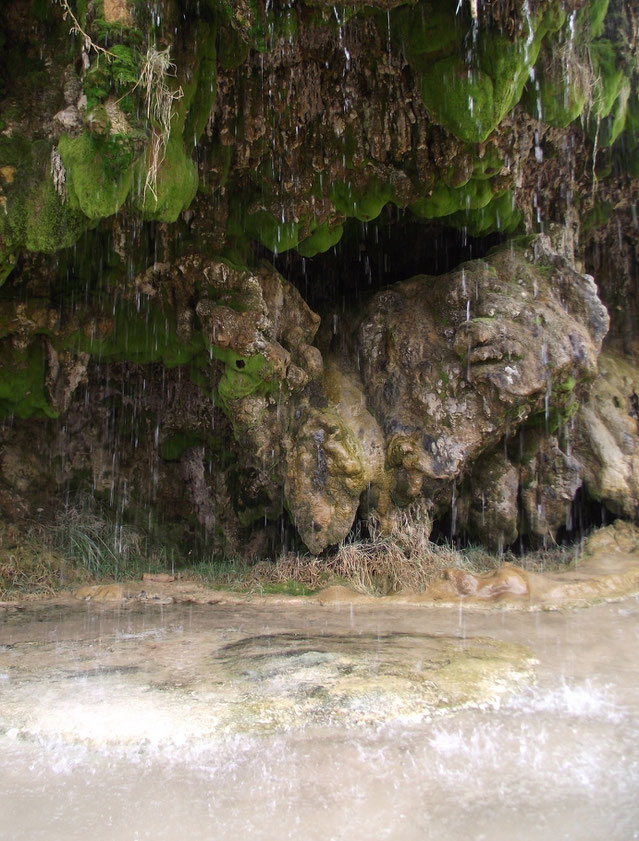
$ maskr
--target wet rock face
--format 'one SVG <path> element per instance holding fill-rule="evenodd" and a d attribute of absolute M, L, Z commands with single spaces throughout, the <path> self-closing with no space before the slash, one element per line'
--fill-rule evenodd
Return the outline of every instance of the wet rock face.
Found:
<path fill-rule="evenodd" d="M 636 21 L 621 0 L 541 1 L 362 0 L 341 8 L 323 0 L 266 3 L 247 0 L 69 2 L 9 0 L 0 35 L 0 414 L 0 504 L 8 512 L 55 508 L 56 495 L 87 484 L 120 512 L 160 511 L 159 519 L 228 552 L 255 538 L 255 552 L 271 551 L 285 522 L 315 554 L 343 539 L 359 515 L 387 526 L 412 503 L 497 547 L 524 533 L 539 542 L 563 528 L 579 488 L 623 516 L 637 515 L 633 384 L 600 382 L 582 412 L 609 320 L 592 279 L 572 266 L 594 266 L 618 336 L 636 262 L 637 136 Z M 382 231 L 381 215 L 404 220 L 394 228 L 395 252 L 403 230 L 417 230 L 422 242 L 474 240 L 481 254 L 509 234 L 549 232 L 526 247 L 516 244 L 432 278 L 417 256 L 375 279 L 359 225 Z M 339 351 L 320 331 L 320 317 L 312 308 L 308 281 L 321 276 L 322 254 L 332 255 L 336 298 L 344 299 Z M 345 255 L 366 264 L 371 294 L 364 301 Z M 260 259 L 265 254 L 287 273 L 282 255 L 296 253 L 286 278 Z M 443 272 L 460 259 L 456 254 L 428 271 Z"/>
<path fill-rule="evenodd" d="M 474 261 L 449 274 L 435 278 L 420 276 L 396 285 L 374 297 L 365 312 L 357 335 L 364 385 L 372 410 L 385 431 L 387 467 L 393 472 L 392 495 L 399 505 L 424 493 L 435 498 L 444 486 L 464 472 L 477 457 L 522 423 L 552 405 L 553 410 L 569 414 L 574 388 L 592 378 L 609 320 L 591 278 L 577 274 L 566 263 L 547 254 L 536 266 L 521 248 L 504 248 L 483 261 Z"/>
<path fill-rule="evenodd" d="M 242 531 L 279 516 L 283 505 L 306 547 L 316 554 L 346 537 L 360 511 L 389 527 L 398 511 L 417 500 L 436 516 L 452 506 L 462 526 L 485 542 L 498 547 L 511 544 L 522 530 L 542 540 L 565 524 L 573 499 L 585 476 L 593 488 L 600 473 L 590 461 L 585 474 L 581 455 L 571 456 L 548 425 L 569 422 L 593 379 L 608 319 L 591 278 L 577 273 L 540 238 L 526 247 L 511 245 L 440 277 L 418 276 L 375 294 L 346 324 L 342 352 L 312 344 L 321 321 L 290 283 L 266 264 L 254 272 L 198 255 L 150 267 L 119 292 L 122 307 L 133 303 L 158 333 L 149 349 L 128 322 L 125 334 L 117 314 L 95 331 L 95 323 L 78 311 L 63 322 L 47 305 L 6 307 L 5 351 L 43 349 L 44 379 L 41 396 L 51 416 L 59 416 L 48 445 L 62 460 L 48 469 L 57 487 L 90 470 L 94 490 L 122 499 L 122 505 L 169 506 L 193 519 L 212 540 L 217 533 L 226 549 L 242 545 Z M 41 483 L 19 453 L 29 440 L 10 428 L 3 434 L 2 480 L 24 503 Z M 134 381 L 123 364 L 120 385 L 109 383 L 108 358 L 134 353 L 176 367 L 173 376 L 141 363 Z M 526 447 L 517 456 L 506 441 L 528 427 Z M 124 424 L 120 430 L 108 406 L 119 391 L 126 396 L 117 412 Z M 69 342 L 78 334 L 85 339 L 82 352 L 69 353 Z M 167 397 L 157 392 L 161 378 Z M 135 322 L 134 310 L 124 311 Z"/>
<path fill-rule="evenodd" d="M 608 509 L 621 516 L 636 519 L 639 508 L 639 451 L 637 437 L 639 433 L 639 379 L 636 366 L 617 354 L 605 353 L 600 357 L 600 374 L 595 383 L 589 400 L 577 417 L 576 454 L 583 464 L 584 482 L 591 497 L 602 502 Z"/>

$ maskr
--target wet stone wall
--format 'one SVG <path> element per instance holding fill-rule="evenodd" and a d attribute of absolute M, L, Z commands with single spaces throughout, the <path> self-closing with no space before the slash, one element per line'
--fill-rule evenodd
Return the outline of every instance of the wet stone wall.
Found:
<path fill-rule="evenodd" d="M 390 531 L 407 510 L 449 538 L 479 541 L 495 549 L 562 539 L 598 517 L 636 518 L 639 489 L 636 329 L 639 168 L 638 20 L 620 0 L 474 2 L 374 0 L 335 6 L 316 0 L 262 3 L 182 0 L 12 0 L 3 11 L 0 35 L 0 450 L 0 516 L 7 524 L 49 520 L 90 496 L 119 524 L 133 523 L 162 540 L 217 553 L 272 556 L 291 547 L 321 553 L 343 540 L 359 522 Z"/>

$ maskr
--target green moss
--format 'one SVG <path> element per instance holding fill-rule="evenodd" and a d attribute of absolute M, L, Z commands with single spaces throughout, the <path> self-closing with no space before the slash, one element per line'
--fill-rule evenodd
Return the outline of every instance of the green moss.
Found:
<path fill-rule="evenodd" d="M 136 158 L 140 155 L 146 144 L 146 136 L 140 132 L 135 132 L 130 134 L 112 133 L 103 138 L 98 139 L 97 146 L 102 157 L 104 173 L 116 180 L 124 173 L 129 171 Z"/>
<path fill-rule="evenodd" d="M 391 31 L 393 39 L 402 49 L 410 65 L 419 73 L 426 72 L 433 61 L 432 56 L 438 53 L 445 54 L 455 49 L 462 35 L 460 17 L 456 15 L 454 5 L 435 2 L 422 2 L 412 7 L 402 7 L 391 15 Z"/>
<path fill-rule="evenodd" d="M 218 28 L 217 56 L 220 67 L 225 70 L 234 70 L 245 62 L 250 50 L 250 45 L 240 37 L 238 33 L 229 26 Z"/>
<path fill-rule="evenodd" d="M 17 169 L 21 167 L 28 168 L 32 161 L 34 149 L 34 145 L 27 139 L 19 135 L 9 136 L 4 135 L 0 137 L 0 166 L 11 166 Z"/>
<path fill-rule="evenodd" d="M 86 73 L 83 83 L 83 88 L 84 92 L 87 97 L 87 108 L 89 109 L 102 102 L 106 99 L 111 89 L 111 75 L 106 57 L 98 56 Z"/>
<path fill-rule="evenodd" d="M 629 80 L 624 80 L 620 93 L 614 103 L 610 114 L 599 122 L 596 130 L 597 144 L 599 148 L 605 148 L 613 145 L 617 139 L 625 129 L 628 117 L 629 106 L 629 102 L 631 95 L 631 86 Z M 593 128 L 591 125 L 591 135 Z"/>
<path fill-rule="evenodd" d="M 582 113 L 591 94 L 587 72 L 578 56 L 577 45 L 585 41 L 587 36 L 581 26 L 575 34 L 571 28 L 575 23 L 565 26 L 559 35 L 543 45 L 539 61 L 535 68 L 535 79 L 527 83 L 523 97 L 523 105 L 531 115 L 555 127 L 566 127 Z M 569 58 L 564 60 L 557 59 L 565 53 L 565 43 L 576 42 L 568 54 Z"/>
<path fill-rule="evenodd" d="M 70 207 L 79 210 L 87 217 L 94 220 L 107 217 L 117 212 L 126 199 L 133 183 L 133 167 L 129 166 L 115 175 L 111 164 L 104 156 L 104 147 L 86 131 L 74 139 L 64 134 L 59 138 L 58 149 L 66 170 L 66 181 Z"/>
<path fill-rule="evenodd" d="M 15 254 L 9 253 L 4 254 L 0 251 L 0 287 L 4 283 L 15 267 L 17 259 Z"/>
<path fill-rule="evenodd" d="M 421 218 L 431 219 L 448 216 L 461 210 L 475 210 L 486 206 L 493 198 L 493 192 L 489 180 L 471 179 L 467 184 L 455 189 L 444 184 L 437 185 L 430 196 L 424 197 L 410 206 L 411 211 Z"/>
<path fill-rule="evenodd" d="M 207 171 L 202 180 L 201 186 L 210 188 L 212 190 L 225 186 L 228 180 L 230 172 L 234 149 L 233 147 L 215 141 L 211 143 L 207 164 Z"/>
<path fill-rule="evenodd" d="M 184 451 L 190 447 L 203 444 L 205 441 L 201 433 L 188 430 L 176 433 L 165 440 L 160 447 L 160 457 L 166 461 L 175 461 L 179 459 Z"/>
<path fill-rule="evenodd" d="M 503 162 L 496 146 L 492 143 L 487 143 L 484 148 L 484 152 L 482 157 L 475 156 L 472 178 L 483 180 L 492 178 L 500 173 L 503 166 Z M 461 186 L 459 183 L 454 186 Z M 470 151 L 475 151 L 472 147 Z"/>
<path fill-rule="evenodd" d="M 592 113 L 594 118 L 603 118 L 610 114 L 615 101 L 627 83 L 620 61 L 620 51 L 618 46 L 606 39 L 599 39 L 591 43 L 590 50 L 590 55 L 596 80 L 595 90 Z"/>
<path fill-rule="evenodd" d="M 494 88 L 492 80 L 488 75 L 479 69 L 469 70 L 461 59 L 450 57 L 436 62 L 421 81 L 421 95 L 425 105 L 438 122 L 454 133 L 458 138 L 470 142 L 480 142 L 488 136 L 498 123 L 494 99 Z"/>
<path fill-rule="evenodd" d="M 455 227 L 465 229 L 471 236 L 484 236 L 491 232 L 512 233 L 517 229 L 521 221 L 521 214 L 516 208 L 513 195 L 509 189 L 507 191 L 496 196 L 482 208 L 460 211 L 446 218 L 446 223 Z"/>
<path fill-rule="evenodd" d="M 607 224 L 612 214 L 612 207 L 609 202 L 603 201 L 596 199 L 593 207 L 584 214 L 582 218 L 581 229 L 582 237 L 590 232 Z"/>
<path fill-rule="evenodd" d="M 177 336 L 175 313 L 167 307 L 148 302 L 138 311 L 130 302 L 120 301 L 113 306 L 113 330 L 107 335 L 91 335 L 82 329 L 66 335 L 53 336 L 52 341 L 58 350 L 83 351 L 101 359 L 126 360 L 138 365 L 161 361 L 169 368 L 187 364 L 204 349 L 204 341 L 199 333 L 194 334 L 188 343 L 183 341 Z"/>
<path fill-rule="evenodd" d="M 136 171 L 135 178 L 136 188 L 132 200 L 133 207 L 147 220 L 174 222 L 182 211 L 190 205 L 196 195 L 198 186 L 198 174 L 196 165 L 185 152 L 181 136 L 172 134 L 166 147 L 164 159 L 159 169 L 156 188 L 157 199 L 149 189 L 144 194 L 144 187 L 148 164 L 147 157 L 140 158 L 135 167 Z"/>
<path fill-rule="evenodd" d="M 217 70 L 216 27 L 206 25 L 203 21 L 198 28 L 197 37 L 197 53 L 198 61 L 195 92 L 189 106 L 188 114 L 183 133 L 185 143 L 187 148 L 197 143 L 208 121 L 215 101 L 217 90 Z"/>
<path fill-rule="evenodd" d="M 472 21 L 458 22 L 453 4 L 440 2 L 421 3 L 414 11 L 403 10 L 396 15 L 397 23 L 393 28 L 396 40 L 400 40 L 411 67 L 421 78 L 421 91 L 423 102 L 435 119 L 462 140 L 473 143 L 484 141 L 520 99 L 531 69 L 536 61 L 543 37 L 550 31 L 563 23 L 566 14 L 555 9 L 544 15 L 536 11 L 524 23 L 523 31 L 513 39 L 495 30 L 482 30 L 470 64 L 466 63 L 466 41 L 471 38 Z"/>
<path fill-rule="evenodd" d="M 587 92 L 578 81 L 571 82 L 565 78 L 559 79 L 552 79 L 545 75 L 538 78 L 539 87 L 528 85 L 525 100 L 525 107 L 530 114 L 552 126 L 561 128 L 565 127 L 575 120 L 583 111 L 588 98 Z"/>
<path fill-rule="evenodd" d="M 93 135 L 100 136 L 108 135 L 110 130 L 111 125 L 106 108 L 102 105 L 97 105 L 86 111 L 83 122 L 88 131 Z"/>
<path fill-rule="evenodd" d="M 339 241 L 344 230 L 341 225 L 329 225 L 328 221 L 318 226 L 313 220 L 283 220 L 275 218 L 269 211 L 262 209 L 250 214 L 245 214 L 242 207 L 237 204 L 229 220 L 228 228 L 230 235 L 239 237 L 248 235 L 259 240 L 270 250 L 277 254 L 297 247 L 300 254 L 309 257 L 329 249 Z M 375 177 L 371 177 L 367 183 L 356 187 L 346 182 L 336 182 L 331 185 L 329 195 L 336 210 L 343 215 L 367 222 L 376 218 L 386 203 L 393 200 L 392 188 Z"/>
<path fill-rule="evenodd" d="M 272 365 L 260 354 L 250 357 L 244 357 L 231 350 L 210 346 L 212 355 L 225 363 L 224 373 L 218 385 L 218 396 L 222 407 L 233 421 L 233 402 L 252 394 L 271 394 L 277 392 L 280 384 L 273 376 Z"/>
<path fill-rule="evenodd" d="M 393 200 L 393 192 L 391 186 L 381 181 L 376 177 L 371 177 L 364 187 L 355 187 L 351 182 L 336 182 L 331 186 L 330 197 L 335 209 L 346 217 L 353 217 L 366 223 L 378 217 L 386 203 Z"/>
<path fill-rule="evenodd" d="M 91 27 L 91 33 L 96 41 L 110 50 L 114 44 L 128 45 L 132 47 L 138 47 L 148 39 L 148 32 L 144 33 L 135 26 L 130 26 L 121 21 L 107 21 L 104 16 L 102 0 L 94 0 L 94 9 L 95 15 Z"/>
<path fill-rule="evenodd" d="M 627 106 L 626 125 L 614 149 L 614 154 L 624 171 L 632 175 L 639 176 L 639 91 L 635 89 L 631 91 Z"/>
<path fill-rule="evenodd" d="M 16 350 L 8 339 L 0 342 L 0 417 L 15 416 L 20 418 L 37 417 L 56 417 L 57 413 L 53 410 L 48 401 L 44 386 L 45 368 L 45 360 L 41 339 L 35 339 L 26 350 Z"/>
<path fill-rule="evenodd" d="M 267 248 L 275 254 L 281 253 L 297 246 L 300 240 L 300 232 L 303 226 L 300 221 L 289 221 L 277 219 L 270 213 L 263 209 L 251 214 L 245 214 L 240 206 L 235 208 L 232 218 L 229 221 L 229 232 L 238 236 L 248 235 L 253 238 L 258 239 Z"/>
<path fill-rule="evenodd" d="M 119 97 L 123 96 L 127 91 L 134 89 L 139 80 L 143 62 L 143 57 L 139 50 L 135 47 L 119 43 L 114 44 L 110 43 L 108 48 L 112 58 L 99 54 L 96 55 L 83 80 L 83 89 L 87 99 L 87 109 L 90 110 L 104 101 L 112 91 Z"/>
<path fill-rule="evenodd" d="M 579 409 L 579 403 L 573 400 L 563 400 L 559 406 L 551 406 L 547 411 L 535 413 L 529 416 L 522 425 L 522 429 L 543 429 L 550 434 L 555 434 L 575 416 Z"/>
<path fill-rule="evenodd" d="M 30 9 L 30 14 L 37 20 L 41 22 L 46 22 L 51 17 L 51 5 L 50 0 L 31 0 Z M 81 3 L 78 1 L 76 15 L 82 23 L 82 14 L 80 10 Z M 86 4 L 86 0 L 80 0 L 85 6 Z M 2 39 L 0 39 L 1 44 Z"/>
<path fill-rule="evenodd" d="M 328 250 L 339 242 L 343 234 L 343 226 L 341 225 L 330 227 L 328 222 L 326 222 L 316 228 L 314 232 L 297 246 L 297 250 L 303 257 L 312 258 L 318 253 L 322 253 Z"/>
<path fill-rule="evenodd" d="M 216 0 L 211 5 L 220 12 L 224 30 L 233 29 L 237 39 L 243 42 L 250 48 L 259 52 L 263 52 L 269 49 L 278 38 L 290 38 L 297 32 L 297 21 L 295 9 L 286 8 L 289 4 L 283 4 L 276 12 L 272 6 L 265 6 L 258 0 L 251 0 L 239 7 L 230 0 Z M 225 60 L 229 57 L 225 53 Z M 237 65 L 230 65 L 230 69 Z"/>
<path fill-rule="evenodd" d="M 52 252 L 73 244 L 87 223 L 81 214 L 62 199 L 55 190 L 50 172 L 51 162 L 51 147 L 49 141 L 37 141 L 32 143 L 21 137 L 0 138 L 0 166 L 14 169 L 11 179 L 1 179 L 2 194 L 5 201 L 4 212 L 0 212 L 0 283 L 14 266 L 16 252 L 24 248 L 34 251 Z"/>
<path fill-rule="evenodd" d="M 531 68 L 536 64 L 543 39 L 548 33 L 556 31 L 565 23 L 566 15 L 558 3 L 551 3 L 545 14 L 533 9 L 530 17 L 524 21 L 521 33 L 514 39 L 498 32 L 479 39 L 479 64 L 493 79 L 496 112 L 501 114 L 499 122 L 521 98 L 524 86 L 530 75 Z"/>
<path fill-rule="evenodd" d="M 570 376 L 558 386 L 558 391 L 564 393 L 572 392 L 576 385 L 576 380 L 571 376 Z"/>
<path fill-rule="evenodd" d="M 110 73 L 116 88 L 121 90 L 136 85 L 139 81 L 143 60 L 141 55 L 137 49 L 121 44 L 116 44 L 111 46 L 109 51 L 114 56 L 110 63 Z"/>
<path fill-rule="evenodd" d="M 275 37 L 280 40 L 291 41 L 297 36 L 299 27 L 298 22 L 297 11 L 293 8 L 289 9 L 285 9 L 275 20 Z"/>
<path fill-rule="evenodd" d="M 578 13 L 578 18 L 580 23 L 587 21 L 592 37 L 598 38 L 603 34 L 604 22 L 609 6 L 609 0 L 590 0 Z"/>
<path fill-rule="evenodd" d="M 28 250 L 51 253 L 73 245 L 86 226 L 86 221 L 63 201 L 56 191 L 50 178 L 45 178 L 31 193 L 26 203 L 26 219 L 24 245 Z"/>

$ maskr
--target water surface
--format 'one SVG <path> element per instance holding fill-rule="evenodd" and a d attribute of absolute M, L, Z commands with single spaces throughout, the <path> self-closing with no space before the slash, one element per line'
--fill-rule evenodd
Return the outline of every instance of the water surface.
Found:
<path fill-rule="evenodd" d="M 200 839 L 246 837 L 253 839 L 442 839 L 565 839 L 639 839 L 639 599 L 583 609 L 547 612 L 480 611 L 383 605 L 153 605 L 45 604 L 0 610 L 0 839 Z"/>

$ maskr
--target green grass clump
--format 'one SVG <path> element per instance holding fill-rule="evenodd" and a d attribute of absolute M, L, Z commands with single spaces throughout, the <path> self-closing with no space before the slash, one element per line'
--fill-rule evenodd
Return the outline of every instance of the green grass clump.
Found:
<path fill-rule="evenodd" d="M 45 530 L 45 536 L 54 550 L 63 556 L 68 564 L 81 571 L 90 579 L 107 579 L 118 580 L 130 578 L 140 578 L 144 572 L 161 572 L 174 563 L 166 549 L 160 546 L 145 533 L 132 525 L 116 521 L 91 495 L 78 497 L 57 515 L 55 522 Z"/>

